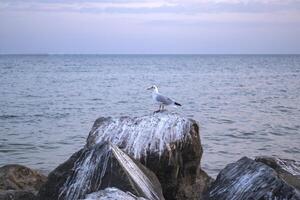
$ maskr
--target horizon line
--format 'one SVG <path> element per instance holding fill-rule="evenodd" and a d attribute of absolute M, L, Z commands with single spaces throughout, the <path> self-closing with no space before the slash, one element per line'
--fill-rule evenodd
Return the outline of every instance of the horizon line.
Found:
<path fill-rule="evenodd" d="M 8 56 L 10 55 L 15 56 L 19 55 L 22 56 L 43 56 L 62 55 L 100 55 L 98 56 L 104 55 L 102 56 L 108 55 L 106 56 L 113 55 L 222 55 L 220 56 L 225 55 L 294 55 L 299 56 L 300 54 L 300 53 L 0 53 L 0 56 Z"/>

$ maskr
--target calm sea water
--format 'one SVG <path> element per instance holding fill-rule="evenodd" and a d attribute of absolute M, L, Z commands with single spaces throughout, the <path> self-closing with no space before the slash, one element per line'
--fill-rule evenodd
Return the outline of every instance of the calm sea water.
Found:
<path fill-rule="evenodd" d="M 163 93 L 182 103 L 183 107 L 169 109 L 198 120 L 201 127 L 201 138 L 204 150 L 202 166 L 210 175 L 215 176 L 225 165 L 238 159 L 243 156 L 254 157 L 260 155 L 276 155 L 286 158 L 300 160 L 300 56 L 210 56 L 188 55 L 104 55 L 66 55 L 32 56 L 14 56 L 0 56 L 0 165 L 11 163 L 18 163 L 33 167 L 47 172 L 53 169 L 85 144 L 85 140 L 95 119 L 101 116 L 120 116 L 124 115 L 139 116 L 153 112 L 157 108 L 153 105 L 150 92 L 144 89 L 153 84 L 158 85 Z"/>

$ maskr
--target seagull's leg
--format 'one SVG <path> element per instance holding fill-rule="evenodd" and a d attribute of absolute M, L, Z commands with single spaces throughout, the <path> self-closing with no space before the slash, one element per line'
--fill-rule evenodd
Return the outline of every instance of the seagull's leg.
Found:
<path fill-rule="evenodd" d="M 153 112 L 156 113 L 157 113 L 161 111 L 161 105 L 159 105 L 159 109 L 156 111 Z"/>
<path fill-rule="evenodd" d="M 162 103 L 162 111 L 166 110 L 164 109 L 164 105 Z"/>

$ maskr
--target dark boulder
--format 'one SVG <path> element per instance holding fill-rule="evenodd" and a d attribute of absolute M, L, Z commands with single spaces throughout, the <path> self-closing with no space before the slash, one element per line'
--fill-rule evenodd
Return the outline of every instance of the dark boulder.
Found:
<path fill-rule="evenodd" d="M 200 199 L 204 190 L 205 191 L 211 179 L 200 167 L 200 162 L 203 152 L 200 140 L 199 130 L 199 126 L 194 120 L 183 117 L 177 114 L 165 112 L 159 112 L 147 116 L 131 118 L 129 117 L 111 118 L 111 117 L 106 118 L 102 117 L 96 120 L 89 134 L 86 146 L 91 147 L 96 144 L 103 141 L 109 141 L 117 146 L 134 158 L 139 161 L 156 174 L 162 185 L 164 195 L 166 199 Z"/>
<path fill-rule="evenodd" d="M 87 147 L 75 153 L 72 157 L 49 174 L 47 183 L 42 187 L 39 193 L 39 199 L 44 200 L 51 200 L 60 199 L 71 200 L 84 198 L 87 194 L 99 191 L 109 187 L 115 187 L 121 189 L 119 190 L 127 191 L 137 196 L 144 197 L 150 200 L 162 200 L 164 199 L 159 181 L 154 174 L 140 163 L 132 159 L 125 153 L 116 146 L 106 142 L 102 142 L 90 147 Z"/>
<path fill-rule="evenodd" d="M 277 172 L 275 170 L 261 162 L 257 162 L 253 160 L 246 157 L 244 157 L 236 162 L 228 165 L 218 174 L 216 181 L 212 185 L 209 191 L 208 195 L 210 200 L 299 200 L 299 194 L 297 190 L 293 187 L 281 179 Z"/>

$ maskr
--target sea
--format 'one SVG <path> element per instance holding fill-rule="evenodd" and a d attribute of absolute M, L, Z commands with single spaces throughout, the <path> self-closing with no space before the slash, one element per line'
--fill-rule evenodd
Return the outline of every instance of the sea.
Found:
<path fill-rule="evenodd" d="M 151 99 L 151 92 L 145 89 L 154 84 L 159 87 L 160 92 L 174 99 L 183 105 L 178 108 L 171 107 L 167 109 L 198 121 L 200 128 L 201 142 L 203 146 L 202 167 L 210 175 L 214 177 L 228 164 L 236 161 L 244 156 L 252 158 L 259 156 L 276 156 L 300 161 L 300 55 L 295 55 L 0 55 L 0 166 L 15 163 L 22 164 L 48 173 L 85 145 L 86 138 L 95 120 L 102 116 L 140 116 L 147 115 L 158 109 Z"/>

